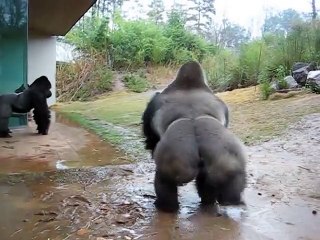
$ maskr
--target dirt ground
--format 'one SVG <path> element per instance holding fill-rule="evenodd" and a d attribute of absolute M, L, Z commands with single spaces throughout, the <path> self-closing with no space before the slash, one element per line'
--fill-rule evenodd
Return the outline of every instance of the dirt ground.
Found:
<path fill-rule="evenodd" d="M 203 209 L 199 207 L 199 201 L 193 182 L 180 188 L 179 192 L 181 208 L 179 214 L 167 214 L 156 211 L 153 204 L 155 197 L 153 187 L 154 164 L 149 157 L 130 165 L 124 155 L 85 130 L 58 117 L 57 122 L 53 124 L 49 136 L 33 136 L 34 125 L 22 131 L 14 131 L 12 139 L 0 139 L 0 206 L 1 210 L 0 221 L 0 240 L 42 239 L 60 240 L 69 239 L 92 239 L 96 240 L 111 239 L 219 239 L 224 240 L 231 239 L 242 240 L 271 239 L 292 240 L 296 239 L 317 240 L 320 235 L 320 167 L 319 163 L 320 143 L 320 112 L 306 116 L 298 122 L 290 126 L 286 133 L 263 143 L 247 147 L 249 157 L 248 168 L 248 186 L 244 194 L 246 205 L 239 207 L 224 207 Z M 218 210 L 222 215 L 217 214 Z"/>

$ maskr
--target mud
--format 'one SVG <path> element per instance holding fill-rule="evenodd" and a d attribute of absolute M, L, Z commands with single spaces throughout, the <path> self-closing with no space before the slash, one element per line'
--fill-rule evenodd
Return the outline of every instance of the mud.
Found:
<path fill-rule="evenodd" d="M 248 170 L 248 186 L 244 195 L 246 206 L 215 207 L 204 209 L 199 207 L 199 201 L 193 182 L 179 189 L 181 207 L 179 214 L 167 214 L 156 211 L 153 204 L 155 198 L 153 186 L 154 163 L 148 158 L 133 164 L 111 166 L 107 163 L 88 168 L 59 170 L 39 173 L 24 172 L 19 174 L 3 174 L 0 179 L 0 206 L 2 210 L 0 217 L 0 239 L 93 239 L 97 240 L 110 239 L 233 239 L 241 240 L 272 239 L 319 239 L 320 233 L 320 180 L 319 176 L 320 128 L 320 114 L 314 114 L 306 117 L 291 127 L 285 135 L 259 145 L 247 147 L 249 155 Z M 14 170 L 14 164 L 9 171 L 18 172 Z M 2 163 L 3 169 L 9 163 Z"/>

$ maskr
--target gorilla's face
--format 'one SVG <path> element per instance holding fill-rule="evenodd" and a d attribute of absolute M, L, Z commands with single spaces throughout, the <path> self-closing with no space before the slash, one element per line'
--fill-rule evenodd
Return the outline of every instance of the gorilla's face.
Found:
<path fill-rule="evenodd" d="M 49 90 L 48 90 L 45 95 L 47 97 L 45 98 L 50 98 L 52 96 L 52 92 Z"/>

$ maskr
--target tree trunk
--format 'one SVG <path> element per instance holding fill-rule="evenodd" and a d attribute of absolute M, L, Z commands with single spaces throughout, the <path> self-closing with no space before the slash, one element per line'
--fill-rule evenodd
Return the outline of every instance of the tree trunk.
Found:
<path fill-rule="evenodd" d="M 316 7 L 315 0 L 312 0 L 312 4 L 311 2 L 312 6 L 312 19 L 315 20 L 317 16 L 317 12 Z"/>

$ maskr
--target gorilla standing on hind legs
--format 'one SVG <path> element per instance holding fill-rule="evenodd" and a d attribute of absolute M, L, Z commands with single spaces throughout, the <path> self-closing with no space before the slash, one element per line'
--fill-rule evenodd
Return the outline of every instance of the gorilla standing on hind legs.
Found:
<path fill-rule="evenodd" d="M 29 87 L 19 94 L 8 94 L 0 95 L 0 137 L 11 137 L 9 133 L 8 127 L 9 119 L 13 113 L 26 113 L 33 109 L 34 109 L 34 117 L 37 127 L 38 133 L 43 135 L 47 135 L 50 123 L 50 112 L 47 103 L 47 98 L 51 96 L 52 94 L 50 90 L 52 85 L 46 76 L 41 76 L 34 81 Z"/>
<path fill-rule="evenodd" d="M 144 135 L 146 139 L 146 149 L 151 150 L 156 166 L 154 185 L 157 199 L 155 203 L 157 208 L 164 211 L 174 212 L 179 209 L 177 187 L 196 179 L 196 186 L 203 205 L 211 205 L 217 201 L 223 205 L 237 205 L 242 203 L 241 195 L 246 185 L 246 156 L 243 145 L 234 134 L 227 129 L 228 123 L 228 109 L 225 103 L 212 93 L 206 83 L 203 71 L 199 63 L 191 61 L 180 68 L 176 78 L 163 92 L 155 94 L 147 105 L 142 117 Z"/>

